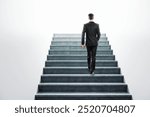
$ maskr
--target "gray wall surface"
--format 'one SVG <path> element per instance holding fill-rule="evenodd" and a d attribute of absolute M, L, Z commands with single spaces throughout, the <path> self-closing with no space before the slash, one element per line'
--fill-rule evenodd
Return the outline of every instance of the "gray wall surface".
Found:
<path fill-rule="evenodd" d="M 88 0 L 84 1 L 78 0 L 0 0 L 0 99 L 4 99 L 8 100 L 13 99 L 17 100 L 20 99 L 34 99 L 34 96 L 37 90 L 37 86 L 40 81 L 40 76 L 42 72 L 52 37 L 54 33 L 81 33 L 84 23 L 88 22 L 87 14 L 91 12 L 95 14 L 95 21 L 100 24 L 101 32 L 107 34 L 108 38 L 121 68 L 122 73 L 125 77 L 126 83 L 128 83 L 129 89 L 134 99 L 150 99 L 150 56 L 149 52 L 150 48 L 150 22 L 150 1 L 148 0 Z"/>

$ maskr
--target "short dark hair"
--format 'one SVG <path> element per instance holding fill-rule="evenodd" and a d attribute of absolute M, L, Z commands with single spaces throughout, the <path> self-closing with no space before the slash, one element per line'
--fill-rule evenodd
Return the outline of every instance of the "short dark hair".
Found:
<path fill-rule="evenodd" d="M 90 20 L 92 20 L 94 18 L 94 14 L 90 13 L 91 14 L 88 14 Z"/>

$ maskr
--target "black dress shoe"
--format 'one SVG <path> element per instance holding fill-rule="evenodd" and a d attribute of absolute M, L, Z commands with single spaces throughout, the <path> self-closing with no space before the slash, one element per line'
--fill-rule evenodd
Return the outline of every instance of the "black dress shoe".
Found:
<path fill-rule="evenodd" d="M 94 76 L 94 71 L 89 74 L 92 76 Z"/>
<path fill-rule="evenodd" d="M 93 74 L 95 72 L 92 70 L 90 70 L 90 74 Z"/>

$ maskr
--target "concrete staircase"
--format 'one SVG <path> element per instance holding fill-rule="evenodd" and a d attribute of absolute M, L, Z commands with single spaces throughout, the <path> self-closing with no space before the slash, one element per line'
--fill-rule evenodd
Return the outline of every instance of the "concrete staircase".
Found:
<path fill-rule="evenodd" d="M 86 49 L 83 49 L 80 47 L 81 43 L 81 35 L 79 34 L 55 34 L 51 43 L 49 53 L 47 57 L 47 61 L 45 62 L 45 66 L 43 70 L 43 75 L 41 76 L 41 80 L 39 85 L 38 86 L 38 90 L 36 96 L 35 94 L 35 99 L 38 100 L 131 100 L 132 98 L 128 91 L 128 87 L 126 83 L 124 81 L 124 77 L 121 73 L 119 66 L 118 68 L 118 63 L 115 59 L 115 57 L 107 39 L 106 34 L 102 34 L 100 39 L 99 41 L 99 45 L 97 50 L 96 65 L 95 75 L 93 76 L 88 73 L 87 65 L 87 61 L 86 54 L 87 54 Z"/>

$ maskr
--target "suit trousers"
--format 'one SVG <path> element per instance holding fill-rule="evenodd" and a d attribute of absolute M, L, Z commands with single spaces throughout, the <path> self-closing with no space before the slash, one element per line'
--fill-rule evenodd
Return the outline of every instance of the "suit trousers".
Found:
<path fill-rule="evenodd" d="M 89 71 L 93 71 L 92 72 L 95 70 L 95 66 L 96 56 L 97 46 L 87 46 L 87 59 L 88 67 Z"/>

